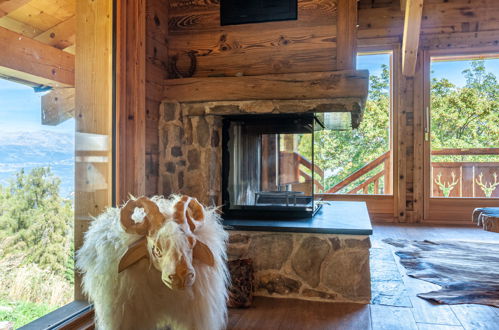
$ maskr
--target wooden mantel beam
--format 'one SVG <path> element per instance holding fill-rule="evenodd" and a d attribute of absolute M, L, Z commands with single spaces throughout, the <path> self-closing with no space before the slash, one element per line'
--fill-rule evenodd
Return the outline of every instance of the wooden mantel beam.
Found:
<path fill-rule="evenodd" d="M 423 4 L 423 0 L 406 0 L 405 15 L 402 50 L 402 67 L 403 75 L 409 77 L 414 76 L 415 72 L 418 48 L 419 45 Z"/>
<path fill-rule="evenodd" d="M 164 95 L 166 99 L 181 102 L 243 101 L 256 100 L 298 100 L 344 98 L 365 98 L 367 94 L 369 74 L 367 70 L 348 70 L 346 71 L 318 72 L 306 73 L 276 74 L 256 76 L 228 77 L 187 78 L 177 79 L 166 79 L 165 84 Z"/>
<path fill-rule="evenodd" d="M 74 55 L 68 53 L 38 41 L 29 38 L 4 28 L 0 27 L 0 44 L 3 48 L 0 52 L 0 74 L 27 81 L 39 84 L 57 87 L 65 87 L 74 86 L 74 67 L 75 59 Z"/>

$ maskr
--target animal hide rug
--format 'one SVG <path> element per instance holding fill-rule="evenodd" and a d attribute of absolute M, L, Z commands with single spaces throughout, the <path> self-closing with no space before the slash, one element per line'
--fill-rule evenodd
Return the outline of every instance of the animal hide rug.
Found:
<path fill-rule="evenodd" d="M 400 257 L 402 265 L 407 269 L 409 276 L 436 284 L 442 287 L 440 290 L 418 294 L 419 297 L 445 304 L 481 304 L 499 307 L 499 243 L 452 241 L 414 241 L 406 240 L 386 239 L 382 241 L 397 247 L 396 254 Z"/>

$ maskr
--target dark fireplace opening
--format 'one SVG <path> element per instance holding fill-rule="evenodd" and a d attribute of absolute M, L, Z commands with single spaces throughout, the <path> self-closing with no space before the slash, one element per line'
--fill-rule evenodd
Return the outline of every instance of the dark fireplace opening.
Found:
<path fill-rule="evenodd" d="M 314 199 L 314 129 L 323 127 L 314 114 L 310 113 L 295 115 L 255 115 L 225 116 L 223 122 L 222 167 L 222 186 L 223 214 L 225 219 L 268 219 L 303 218 L 312 217 L 321 206 Z"/>

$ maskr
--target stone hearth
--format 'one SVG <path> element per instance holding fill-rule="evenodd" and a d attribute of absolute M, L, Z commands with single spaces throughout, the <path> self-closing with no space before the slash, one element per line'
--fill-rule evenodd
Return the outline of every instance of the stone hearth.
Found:
<path fill-rule="evenodd" d="M 252 258 L 255 271 L 255 295 L 299 299 L 325 301 L 343 301 L 363 303 L 368 303 L 371 295 L 370 286 L 369 254 L 370 242 L 369 236 L 359 235 L 345 235 L 323 234 L 231 231 L 228 253 L 230 260 Z"/>

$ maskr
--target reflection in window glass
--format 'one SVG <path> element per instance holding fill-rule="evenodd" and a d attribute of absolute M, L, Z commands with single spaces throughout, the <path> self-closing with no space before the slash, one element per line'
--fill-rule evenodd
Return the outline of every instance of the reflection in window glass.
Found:
<path fill-rule="evenodd" d="M 41 97 L 49 92 L 36 93 L 32 87 L 0 79 L 0 284 L 0 321 L 12 322 L 15 329 L 47 313 L 72 301 L 74 280 L 73 259 L 74 137 L 74 119 L 69 119 L 57 125 L 49 126 L 41 124 L 42 112 Z"/>

